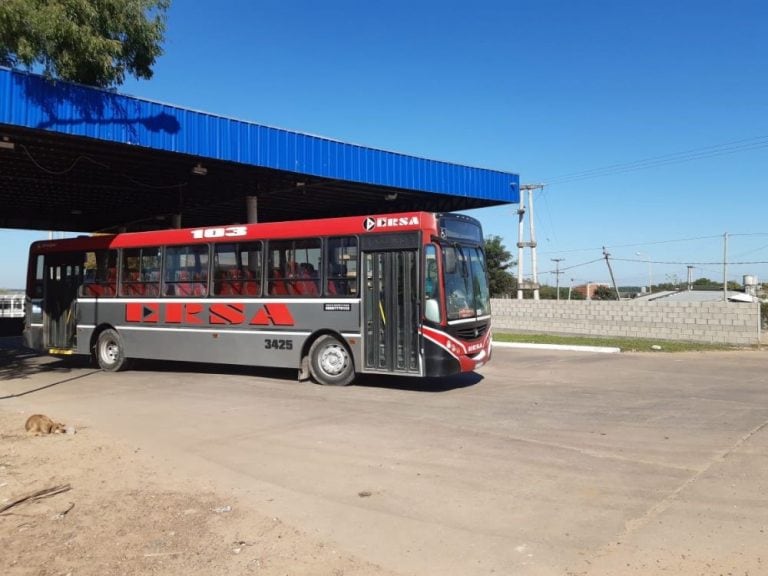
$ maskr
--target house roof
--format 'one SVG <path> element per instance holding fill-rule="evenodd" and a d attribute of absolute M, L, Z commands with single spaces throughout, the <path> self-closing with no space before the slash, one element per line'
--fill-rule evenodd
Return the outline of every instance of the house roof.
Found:
<path fill-rule="evenodd" d="M 696 290 L 684 291 L 665 291 L 639 296 L 634 300 L 639 301 L 655 301 L 660 300 L 682 302 L 714 302 L 723 300 L 723 291 Z M 754 302 L 755 300 L 751 295 L 736 291 L 727 291 L 728 300 L 734 302 Z"/>

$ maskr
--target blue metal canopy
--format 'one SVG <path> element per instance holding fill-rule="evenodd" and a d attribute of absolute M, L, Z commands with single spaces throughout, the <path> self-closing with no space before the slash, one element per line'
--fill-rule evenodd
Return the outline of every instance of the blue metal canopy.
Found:
<path fill-rule="evenodd" d="M 307 213 L 337 215 L 383 211 L 382 198 L 398 191 L 397 209 L 460 209 L 519 202 L 519 177 L 515 174 L 425 159 L 265 126 L 60 81 L 50 82 L 37 75 L 0 68 L 0 200 L 11 212 L 0 218 L 0 227 L 34 226 L 54 195 L 65 195 L 65 213 L 86 218 L 69 218 L 72 229 L 92 229 L 106 224 L 103 218 L 87 222 L 91 206 L 107 195 L 120 213 L 112 213 L 114 224 L 140 219 L 146 211 L 136 211 L 136 202 L 157 201 L 156 215 L 180 209 L 194 221 L 202 217 L 225 221 L 235 206 L 241 212 L 243 204 L 234 199 L 253 194 L 269 200 L 267 206 L 259 201 L 271 220 L 307 217 Z M 14 193 L 28 189 L 33 201 L 14 212 Z M 311 195 L 302 213 L 295 213 L 309 190 Z M 197 162 L 204 168 L 190 176 L 190 168 Z M 203 171 L 211 178 L 194 178 Z"/>

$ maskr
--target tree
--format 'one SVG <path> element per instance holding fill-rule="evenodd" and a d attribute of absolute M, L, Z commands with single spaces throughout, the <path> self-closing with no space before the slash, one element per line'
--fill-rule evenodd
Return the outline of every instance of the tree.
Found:
<path fill-rule="evenodd" d="M 713 289 L 722 288 L 722 284 L 705 277 L 700 277 L 692 282 L 692 285 L 698 287 L 702 289 Z"/>
<path fill-rule="evenodd" d="M 511 259 L 511 255 L 506 249 L 502 242 L 502 236 L 490 236 L 485 239 L 485 251 L 489 280 L 489 286 L 491 297 L 497 297 L 510 294 L 517 289 L 517 282 L 513 275 L 506 270 L 515 264 Z"/>
<path fill-rule="evenodd" d="M 557 287 L 550 286 L 543 283 L 540 287 L 540 299 L 545 300 L 553 300 L 557 299 L 558 295 Z M 563 300 L 567 299 L 568 295 L 568 287 L 561 286 L 559 289 L 560 291 L 560 299 Z"/>
<path fill-rule="evenodd" d="M 127 74 L 146 79 L 151 78 L 153 65 L 162 52 L 161 45 L 164 39 L 166 15 L 171 0 L 1 0 L 0 5 L 0 65 L 41 70 L 46 77 L 63 79 L 100 87 L 108 87 L 122 84 Z"/>
<path fill-rule="evenodd" d="M 694 290 L 722 290 L 723 286 L 722 282 L 714 281 L 705 277 L 695 279 L 692 283 Z M 733 290 L 735 291 L 742 290 L 742 285 L 735 281 L 728 280 L 727 285 L 728 290 Z"/>
<path fill-rule="evenodd" d="M 607 286 L 603 285 L 598 285 L 595 290 L 592 297 L 593 300 L 616 300 L 616 294 L 614 290 Z"/>

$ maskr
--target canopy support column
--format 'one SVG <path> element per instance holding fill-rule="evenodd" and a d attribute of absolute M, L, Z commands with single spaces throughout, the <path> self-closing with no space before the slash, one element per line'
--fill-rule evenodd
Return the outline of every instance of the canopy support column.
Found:
<path fill-rule="evenodd" d="M 246 196 L 247 221 L 249 223 L 258 223 L 258 197 L 254 195 L 255 196 Z"/>

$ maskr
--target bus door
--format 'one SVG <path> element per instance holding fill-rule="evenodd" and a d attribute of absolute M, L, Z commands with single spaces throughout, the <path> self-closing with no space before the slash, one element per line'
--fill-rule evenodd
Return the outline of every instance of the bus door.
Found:
<path fill-rule="evenodd" d="M 364 315 L 364 341 L 365 371 L 421 374 L 419 337 L 417 329 L 420 316 L 418 307 L 419 293 L 417 280 L 418 250 L 406 250 L 362 251 L 364 287 L 363 299 Z"/>
<path fill-rule="evenodd" d="M 44 346 L 48 348 L 71 349 L 75 348 L 77 291 L 81 281 L 83 258 L 82 254 L 58 254 L 54 253 L 45 255 L 43 315 Z"/>

